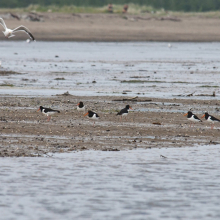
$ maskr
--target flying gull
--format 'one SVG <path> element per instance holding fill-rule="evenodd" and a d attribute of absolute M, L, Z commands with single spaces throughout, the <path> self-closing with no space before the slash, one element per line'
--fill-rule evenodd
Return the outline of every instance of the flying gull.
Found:
<path fill-rule="evenodd" d="M 29 29 L 24 26 L 22 26 L 22 25 L 12 30 L 7 28 L 7 27 L 3 19 L 0 16 L 0 24 L 3 26 L 5 30 L 3 32 L 5 36 L 5 37 L 10 38 L 14 36 L 13 34 L 19 31 L 23 31 L 27 33 L 32 40 L 35 41 L 35 38 L 34 37 L 29 30 Z"/>

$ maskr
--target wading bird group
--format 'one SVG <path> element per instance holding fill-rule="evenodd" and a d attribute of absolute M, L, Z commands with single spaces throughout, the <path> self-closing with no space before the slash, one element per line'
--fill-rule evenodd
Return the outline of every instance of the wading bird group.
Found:
<path fill-rule="evenodd" d="M 95 121 L 101 118 L 99 116 L 97 113 L 90 110 L 89 109 L 87 113 L 85 113 L 85 106 L 81 101 L 78 103 L 76 108 L 78 112 L 84 112 L 84 117 L 88 115 L 89 119 L 95 120 L 94 121 L 93 126 L 95 126 Z M 40 111 L 45 115 L 48 117 L 47 121 L 50 121 L 52 115 L 56 113 L 60 113 L 60 111 L 59 110 L 55 110 L 48 108 L 47 108 L 40 106 L 38 110 L 39 111 Z M 190 111 L 183 115 L 188 117 L 186 118 L 191 122 L 190 124 L 190 128 L 193 122 L 193 127 L 195 123 L 202 122 L 202 120 L 197 117 L 199 116 L 197 116 Z M 205 113 L 202 117 L 203 119 L 204 117 L 206 121 L 212 124 L 211 127 L 212 130 L 214 127 L 214 123 L 219 122 L 220 122 L 220 120 L 211 115 L 209 115 L 206 111 Z M 132 109 L 130 105 L 126 105 L 125 108 L 121 109 L 116 115 L 117 116 L 121 116 L 120 122 L 121 121 L 123 120 L 121 119 L 127 117 L 129 110 Z"/>
<path fill-rule="evenodd" d="M 211 127 L 212 130 L 214 127 L 214 123 L 219 122 L 220 122 L 220 120 L 211 115 L 208 114 L 208 112 L 204 112 L 206 113 L 200 118 L 204 118 L 205 116 L 205 120 L 210 123 L 212 124 Z M 202 122 L 202 120 L 201 120 L 194 114 L 190 111 L 189 111 L 183 116 L 187 116 L 187 119 L 191 122 L 190 126 L 190 128 L 192 123 Z"/>
<path fill-rule="evenodd" d="M 38 110 L 36 111 L 42 111 L 40 112 L 48 117 L 47 121 L 50 121 L 51 117 L 51 115 L 53 115 L 60 112 L 59 110 L 55 110 L 50 108 L 47 108 L 40 106 Z M 98 114 L 97 113 L 90 110 L 88 110 L 88 112 L 84 114 L 84 117 L 88 115 L 89 119 L 90 119 L 94 120 L 93 126 L 95 126 L 95 120 L 97 120 L 100 118 Z M 116 114 L 121 116 L 121 120 L 122 122 L 122 117 L 126 117 L 128 113 L 129 109 L 133 109 L 128 105 L 126 105 L 126 107 L 121 110 Z M 85 112 L 85 107 L 82 101 L 77 104 L 77 108 L 76 108 L 78 112 Z"/>

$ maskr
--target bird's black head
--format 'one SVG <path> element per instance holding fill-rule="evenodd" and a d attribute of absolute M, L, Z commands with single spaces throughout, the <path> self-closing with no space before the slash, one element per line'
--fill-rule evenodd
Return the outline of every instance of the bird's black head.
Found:
<path fill-rule="evenodd" d="M 125 109 L 126 108 L 127 109 L 131 109 L 130 105 L 126 105 Z"/>
<path fill-rule="evenodd" d="M 191 117 L 192 116 L 192 112 L 190 111 L 188 111 L 188 117 Z"/>
<path fill-rule="evenodd" d="M 206 113 L 204 114 L 206 119 L 208 119 L 210 115 L 209 116 L 208 112 L 204 112 Z"/>
<path fill-rule="evenodd" d="M 43 107 L 41 105 L 37 111 L 41 111 L 42 113 Z"/>
<path fill-rule="evenodd" d="M 85 115 L 84 113 L 84 116 L 89 115 L 87 116 L 92 117 L 95 113 L 93 111 L 89 110 Z"/>
<path fill-rule="evenodd" d="M 208 112 L 204 112 L 206 113 L 201 117 L 203 118 L 204 116 L 206 120 L 207 120 L 209 116 Z"/>
<path fill-rule="evenodd" d="M 81 109 L 84 105 L 82 104 L 84 103 L 80 101 L 78 104 L 78 105 Z"/>

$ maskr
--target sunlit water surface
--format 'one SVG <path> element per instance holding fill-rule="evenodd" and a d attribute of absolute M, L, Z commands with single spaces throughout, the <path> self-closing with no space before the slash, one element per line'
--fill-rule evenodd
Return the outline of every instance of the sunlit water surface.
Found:
<path fill-rule="evenodd" d="M 87 151 L 65 154 L 60 154 L 45 158 L 0 158 L 0 214 L 0 219 L 8 220 L 17 219 L 23 220 L 28 219 L 93 219 L 97 220 L 110 219 L 123 219 L 127 220 L 140 219 L 197 219 L 201 220 L 214 219 L 220 219 L 220 147 L 220 145 L 203 147 L 135 150 L 115 152 Z M 164 158 L 159 155 L 168 157 Z"/>

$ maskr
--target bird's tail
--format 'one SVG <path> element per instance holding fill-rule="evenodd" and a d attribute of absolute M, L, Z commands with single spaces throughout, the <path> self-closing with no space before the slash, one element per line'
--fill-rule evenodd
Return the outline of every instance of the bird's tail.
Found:
<path fill-rule="evenodd" d="M 16 35 L 12 35 L 7 38 L 11 38 L 15 36 Z"/>

